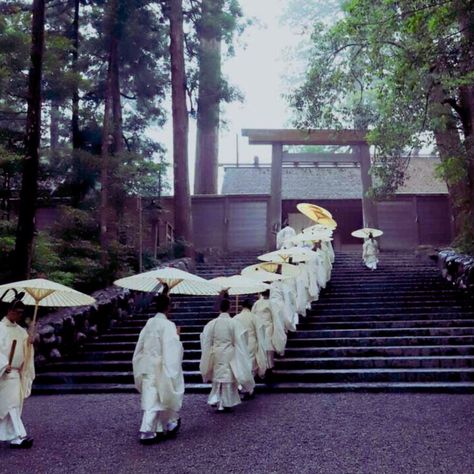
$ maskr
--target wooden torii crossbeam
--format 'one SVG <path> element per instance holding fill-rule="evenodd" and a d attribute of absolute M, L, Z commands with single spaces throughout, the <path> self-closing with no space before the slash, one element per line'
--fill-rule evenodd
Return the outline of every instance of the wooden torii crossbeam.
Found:
<path fill-rule="evenodd" d="M 282 163 L 291 159 L 291 154 L 283 154 L 283 145 L 315 145 L 348 146 L 352 148 L 352 154 L 336 154 L 332 156 L 325 153 L 324 162 L 332 162 L 349 161 L 360 164 L 363 194 L 362 203 L 364 227 L 377 227 L 377 212 L 375 204 L 368 196 L 367 192 L 372 185 L 372 180 L 369 173 L 371 164 L 369 146 L 366 139 L 366 131 L 360 130 L 309 130 L 287 129 L 242 129 L 242 135 L 248 138 L 249 144 L 260 145 L 272 145 L 271 191 L 267 224 L 267 242 L 274 242 L 274 232 L 281 228 L 282 190 Z M 311 161 L 311 154 L 305 154 L 305 162 Z M 318 155 L 314 155 L 313 161 L 318 161 Z"/>

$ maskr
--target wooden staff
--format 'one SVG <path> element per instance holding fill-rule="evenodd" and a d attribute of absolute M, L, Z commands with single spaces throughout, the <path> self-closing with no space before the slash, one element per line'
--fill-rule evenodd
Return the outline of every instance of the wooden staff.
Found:
<path fill-rule="evenodd" d="M 15 340 L 12 341 L 12 343 L 11 347 L 8 361 L 8 365 L 11 367 L 13 360 L 13 358 L 15 353 L 17 342 L 16 338 Z"/>

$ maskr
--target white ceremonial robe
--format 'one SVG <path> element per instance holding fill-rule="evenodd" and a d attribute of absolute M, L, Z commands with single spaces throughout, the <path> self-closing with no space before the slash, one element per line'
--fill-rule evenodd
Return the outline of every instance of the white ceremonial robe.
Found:
<path fill-rule="evenodd" d="M 21 415 L 24 401 L 31 393 L 31 387 L 35 376 L 34 365 L 34 348 L 28 341 L 28 334 L 25 329 L 4 317 L 0 323 L 0 441 L 9 441 L 26 437 L 26 431 L 21 419 Z M 12 362 L 12 370 L 8 375 L 5 371 L 7 366 L 13 340 L 17 341 L 15 353 Z"/>
<path fill-rule="evenodd" d="M 328 253 L 327 249 L 317 249 L 316 253 L 320 256 L 323 266 L 325 274 L 324 273 L 325 283 L 324 287 L 326 286 L 327 282 L 329 282 L 331 278 L 332 272 L 332 265 L 329 253 Z"/>
<path fill-rule="evenodd" d="M 368 268 L 373 270 L 377 269 L 379 250 L 377 241 L 369 239 L 366 239 L 363 245 L 363 252 L 362 257 L 365 264 Z"/>
<path fill-rule="evenodd" d="M 263 298 L 259 298 L 255 303 L 252 310 L 263 324 L 265 329 L 265 348 L 267 356 L 267 368 L 272 369 L 274 365 L 274 351 L 283 356 L 285 350 L 287 339 L 283 324 L 280 318 L 273 310 L 271 302 L 267 299 Z"/>
<path fill-rule="evenodd" d="M 246 308 L 244 308 L 241 312 L 234 317 L 234 320 L 239 322 L 245 330 L 245 338 L 252 364 L 252 372 L 254 377 L 257 373 L 260 377 L 264 376 L 267 368 L 266 364 L 265 341 L 265 329 L 263 323 L 256 316 L 253 312 Z"/>
<path fill-rule="evenodd" d="M 327 251 L 327 253 L 329 257 L 331 263 L 334 263 L 335 259 L 335 254 L 331 241 L 322 241 L 322 249 Z"/>
<path fill-rule="evenodd" d="M 136 389 L 141 393 L 141 407 L 144 412 L 140 432 L 145 433 L 158 433 L 167 431 L 179 420 L 178 412 L 181 408 L 184 394 L 184 380 L 182 368 L 183 347 L 178 335 L 175 324 L 167 319 L 163 313 L 157 313 L 154 317 L 150 318 L 140 333 L 133 357 L 133 369 Z"/>
<path fill-rule="evenodd" d="M 292 332 L 296 331 L 299 320 L 299 316 L 297 312 L 297 299 L 296 297 L 297 293 L 296 286 L 296 282 L 295 278 L 286 278 L 288 279 L 282 280 L 282 284 L 285 297 L 285 303 L 291 316 L 290 322 L 286 328 L 287 330 Z"/>
<path fill-rule="evenodd" d="M 286 331 L 296 331 L 295 318 L 295 301 L 291 289 L 281 281 L 276 281 L 271 283 L 270 288 L 270 302 L 279 310 L 279 314 Z"/>
<path fill-rule="evenodd" d="M 311 302 L 317 301 L 319 299 L 320 289 L 320 274 L 322 269 L 320 261 L 318 257 L 314 257 L 306 263 L 306 267 L 308 275 L 308 279 L 309 283 L 308 290 Z"/>
<path fill-rule="evenodd" d="M 279 231 L 276 236 L 276 245 L 277 249 L 281 249 L 284 245 L 286 249 L 287 248 L 291 248 L 295 245 L 291 242 L 291 239 L 295 237 L 296 233 L 294 229 L 290 226 L 286 226 Z"/>
<path fill-rule="evenodd" d="M 238 390 L 239 384 L 245 392 L 252 393 L 255 386 L 249 352 L 244 337 L 245 329 L 239 322 L 232 319 L 228 313 L 221 313 L 218 317 L 207 323 L 201 335 L 201 350 L 200 371 L 205 383 L 212 381 L 212 388 L 208 400 L 208 404 L 217 405 L 219 409 L 228 408 L 238 405 L 241 401 Z"/>
<path fill-rule="evenodd" d="M 297 292 L 296 296 L 297 306 L 297 313 L 302 316 L 306 316 L 306 311 L 310 305 L 309 286 L 309 277 L 308 270 L 306 264 L 299 264 L 300 272 L 296 278 L 296 288 Z"/>
<path fill-rule="evenodd" d="M 270 294 L 269 299 L 271 306 L 272 310 L 280 320 L 284 328 L 285 326 L 285 306 L 283 289 L 278 281 L 270 283 Z"/>

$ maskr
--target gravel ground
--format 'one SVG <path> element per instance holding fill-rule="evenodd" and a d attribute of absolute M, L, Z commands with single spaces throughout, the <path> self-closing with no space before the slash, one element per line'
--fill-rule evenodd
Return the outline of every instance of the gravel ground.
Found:
<path fill-rule="evenodd" d="M 86 395 L 36 396 L 26 401 L 24 413 L 24 421 L 30 434 L 35 437 L 35 446 L 30 451 L 11 451 L 5 443 L 0 443 L 0 473 L 135 473 L 314 473 L 474 473 L 474 398 L 468 395 L 419 394 L 285 394 L 263 395 L 236 408 L 232 413 L 218 414 L 205 405 L 206 397 L 201 395 L 186 395 L 182 416 L 182 429 L 177 439 L 151 446 L 138 445 L 137 434 L 140 418 L 138 395 Z"/>

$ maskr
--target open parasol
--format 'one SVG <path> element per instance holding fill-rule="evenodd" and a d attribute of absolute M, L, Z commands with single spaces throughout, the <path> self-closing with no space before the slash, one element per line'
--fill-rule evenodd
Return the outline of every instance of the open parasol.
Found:
<path fill-rule="evenodd" d="M 236 312 L 239 304 L 239 296 L 243 295 L 259 293 L 271 289 L 269 285 L 261 281 L 240 275 L 235 275 L 228 277 L 224 276 L 213 278 L 210 282 L 220 287 L 227 292 L 229 296 L 236 296 L 235 302 Z"/>
<path fill-rule="evenodd" d="M 300 203 L 296 206 L 298 210 L 307 217 L 317 223 L 329 229 L 334 230 L 337 226 L 337 222 L 333 218 L 331 213 L 327 210 L 319 206 L 313 204 L 305 203 Z"/>
<path fill-rule="evenodd" d="M 352 232 L 351 235 L 358 238 L 361 238 L 368 239 L 371 233 L 373 237 L 378 237 L 382 235 L 383 235 L 383 231 L 373 228 L 363 228 Z"/>
<path fill-rule="evenodd" d="M 138 291 L 151 292 L 158 292 L 164 284 L 168 285 L 170 294 L 195 295 L 205 295 L 214 296 L 220 294 L 220 287 L 198 276 L 173 267 L 165 267 L 116 280 L 114 284 L 118 286 Z"/>
<path fill-rule="evenodd" d="M 267 271 L 261 267 L 262 264 L 255 264 L 247 267 L 242 270 L 241 274 L 246 277 L 260 282 L 271 282 L 281 280 L 287 277 L 283 276 L 283 275 Z"/>
<path fill-rule="evenodd" d="M 219 286 L 224 290 L 231 296 L 235 296 L 249 294 L 259 293 L 264 291 L 270 288 L 266 283 L 257 281 L 257 280 L 246 277 L 242 275 L 233 275 L 235 276 L 227 277 L 223 276 L 221 277 L 213 278 L 210 282 Z"/>
<path fill-rule="evenodd" d="M 97 301 L 90 296 L 68 287 L 46 279 L 39 278 L 9 283 L 0 286 L 0 292 L 10 289 L 16 292 L 25 292 L 22 301 L 25 305 L 35 306 L 32 324 L 33 329 L 36 322 L 38 307 L 67 307 L 91 305 Z M 6 294 L 3 301 L 10 302 L 15 298 L 15 294 Z"/>
<path fill-rule="evenodd" d="M 289 263 L 290 258 L 293 264 L 294 263 L 306 262 L 317 256 L 316 253 L 306 248 L 298 247 L 294 247 L 289 249 L 282 249 L 278 250 L 258 256 L 257 258 L 262 261 L 278 263 Z"/>
<path fill-rule="evenodd" d="M 328 242 L 333 240 L 329 232 L 323 232 L 319 230 L 310 231 L 306 232 L 306 230 L 292 238 L 292 242 L 296 244 L 303 242 L 312 242 L 323 241 Z"/>
<path fill-rule="evenodd" d="M 281 275 L 286 278 L 290 278 L 298 276 L 301 272 L 301 268 L 297 265 L 286 263 L 261 262 L 258 266 L 268 272 L 275 273 Z"/>

